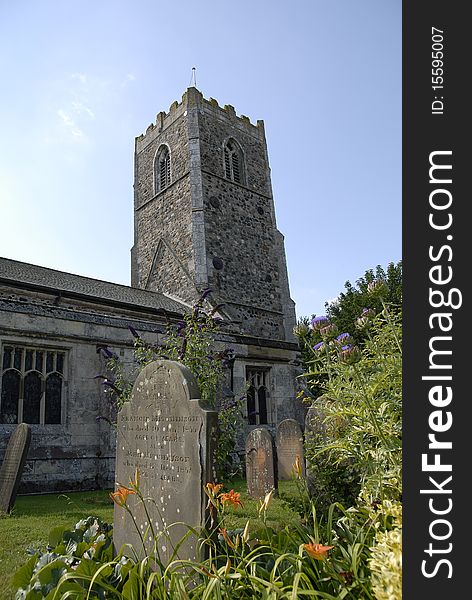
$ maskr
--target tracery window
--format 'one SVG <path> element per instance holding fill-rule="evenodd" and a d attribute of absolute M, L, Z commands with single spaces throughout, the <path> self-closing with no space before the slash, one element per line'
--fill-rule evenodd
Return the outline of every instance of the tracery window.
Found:
<path fill-rule="evenodd" d="M 250 425 L 265 424 L 269 423 L 269 416 L 270 412 L 268 386 L 269 370 L 266 368 L 246 367 L 247 395 L 247 410 L 248 422 Z"/>
<path fill-rule="evenodd" d="M 235 140 L 231 138 L 226 143 L 224 147 L 224 160 L 225 178 L 238 183 L 244 183 L 244 164 L 242 151 L 239 145 Z"/>
<path fill-rule="evenodd" d="M 162 145 L 157 152 L 154 162 L 154 178 L 155 194 L 163 190 L 171 184 L 171 161 L 169 148 L 165 145 Z"/>
<path fill-rule="evenodd" d="M 31 347 L 12 345 L 5 345 L 2 351 L 1 376 L 0 413 L 0 424 L 8 424 L 24 422 L 31 424 L 56 424 L 61 423 L 65 360 L 66 355 L 64 351 L 40 349 Z"/>

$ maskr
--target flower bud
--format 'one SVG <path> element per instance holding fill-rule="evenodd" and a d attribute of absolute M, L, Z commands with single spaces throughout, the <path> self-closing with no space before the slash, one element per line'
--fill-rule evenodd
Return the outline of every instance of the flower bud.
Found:
<path fill-rule="evenodd" d="M 338 330 L 337 326 L 332 323 L 330 323 L 318 330 L 320 334 L 323 338 L 328 339 L 333 339 L 336 334 Z"/>
<path fill-rule="evenodd" d="M 298 322 L 293 329 L 293 332 L 295 336 L 300 338 L 305 337 L 309 334 L 309 328 L 307 324 L 303 322 Z"/>
<path fill-rule="evenodd" d="M 377 279 L 379 280 L 374 280 L 368 283 L 367 290 L 370 295 L 374 297 L 385 297 L 388 292 L 388 287 L 386 282 L 382 279 Z"/>
<path fill-rule="evenodd" d="M 351 365 L 359 361 L 362 356 L 361 352 L 358 347 L 348 344 L 350 345 L 343 346 L 341 350 L 338 355 L 340 362 Z"/>

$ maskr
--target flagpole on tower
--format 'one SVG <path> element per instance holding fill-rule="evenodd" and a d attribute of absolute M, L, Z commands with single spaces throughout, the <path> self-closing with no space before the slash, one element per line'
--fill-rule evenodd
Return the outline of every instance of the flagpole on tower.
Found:
<path fill-rule="evenodd" d="M 197 87 L 196 72 L 196 67 L 192 67 L 192 73 L 189 87 Z"/>

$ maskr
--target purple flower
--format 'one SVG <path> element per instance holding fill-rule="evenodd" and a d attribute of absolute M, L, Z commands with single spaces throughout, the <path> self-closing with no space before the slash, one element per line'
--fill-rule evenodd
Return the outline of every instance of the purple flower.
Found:
<path fill-rule="evenodd" d="M 324 342 L 319 342 L 313 346 L 313 350 L 316 352 L 319 352 L 323 350 L 325 346 Z"/>
<path fill-rule="evenodd" d="M 105 346 L 102 346 L 97 349 L 97 352 L 102 352 L 106 359 L 109 359 L 116 358 L 116 354 L 112 352 Z"/>
<path fill-rule="evenodd" d="M 349 333 L 345 332 L 337 336 L 335 341 L 343 345 L 345 345 L 350 343 L 353 341 L 352 338 Z"/>
<path fill-rule="evenodd" d="M 310 322 L 310 324 L 312 328 L 316 331 L 330 324 L 330 322 L 327 316 L 323 315 L 316 317 L 314 317 Z"/>

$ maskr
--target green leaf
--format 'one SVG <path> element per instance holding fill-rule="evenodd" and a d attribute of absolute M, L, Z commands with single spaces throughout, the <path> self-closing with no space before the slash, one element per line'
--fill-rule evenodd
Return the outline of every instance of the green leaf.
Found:
<path fill-rule="evenodd" d="M 67 527 L 63 526 L 58 526 L 51 530 L 49 534 L 48 541 L 49 547 L 50 545 L 53 549 L 54 548 L 60 544 L 63 540 L 64 532 L 67 531 Z"/>
<path fill-rule="evenodd" d="M 124 599 L 129 600 L 140 600 L 140 583 L 139 578 L 134 569 L 130 572 L 129 577 L 123 588 L 122 595 Z"/>
<path fill-rule="evenodd" d="M 101 565 L 92 560 L 86 559 L 82 559 L 77 567 L 76 572 L 78 574 L 88 576 L 92 578 Z"/>
<path fill-rule="evenodd" d="M 12 585 L 17 588 L 21 588 L 26 589 L 31 581 L 36 563 L 37 562 L 38 554 L 35 554 L 16 572 L 12 579 Z"/>

